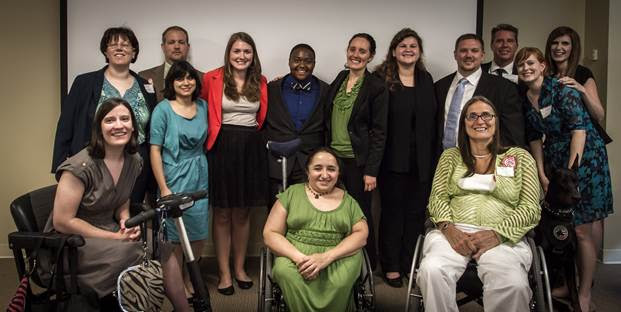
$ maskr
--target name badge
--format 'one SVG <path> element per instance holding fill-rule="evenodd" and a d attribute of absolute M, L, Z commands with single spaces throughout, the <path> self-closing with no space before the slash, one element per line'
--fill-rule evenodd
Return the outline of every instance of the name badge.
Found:
<path fill-rule="evenodd" d="M 544 119 L 548 117 L 551 114 L 552 106 L 547 106 L 547 107 L 540 109 L 541 114 Z"/>
<path fill-rule="evenodd" d="M 155 93 L 155 90 L 153 84 L 145 84 L 144 86 L 145 90 L 149 93 Z"/>
<path fill-rule="evenodd" d="M 497 166 L 496 172 L 498 175 L 508 177 L 514 177 L 514 168 L 512 167 L 505 167 L 499 166 L 498 168 Z"/>

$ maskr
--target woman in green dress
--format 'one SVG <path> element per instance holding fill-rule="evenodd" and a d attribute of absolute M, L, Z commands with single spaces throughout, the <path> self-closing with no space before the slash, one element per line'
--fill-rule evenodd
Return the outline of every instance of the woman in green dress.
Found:
<path fill-rule="evenodd" d="M 364 215 L 357 202 L 345 191 L 337 186 L 340 174 L 340 166 L 333 151 L 327 148 L 321 148 L 310 154 L 306 166 L 308 178 L 307 183 L 293 185 L 280 194 L 269 215 L 263 232 L 265 243 L 277 256 L 273 268 L 273 277 L 283 291 L 284 299 L 290 311 L 354 311 L 353 286 L 360 273 L 363 260 L 361 248 L 365 246 L 368 234 L 368 227 Z"/>

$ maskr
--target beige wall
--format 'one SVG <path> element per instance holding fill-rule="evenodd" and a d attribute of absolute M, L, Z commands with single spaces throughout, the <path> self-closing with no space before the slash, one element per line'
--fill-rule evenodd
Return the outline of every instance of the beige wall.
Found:
<path fill-rule="evenodd" d="M 0 53 L 3 71 L 0 78 L 3 111 L 0 115 L 0 134 L 3 150 L 0 154 L 1 173 L 0 202 L 2 209 L 0 213 L 0 256 L 10 255 L 6 239 L 8 233 L 15 229 L 9 210 L 10 201 L 28 190 L 54 183 L 50 170 L 54 130 L 59 111 L 60 84 L 59 19 L 59 0 L 24 0 L 22 1 L 2 1 L 0 5 L 0 21 L 3 32 Z"/>
<path fill-rule="evenodd" d="M 491 36 L 490 33 L 492 27 L 500 23 L 507 23 L 516 26 L 519 30 L 519 37 L 518 39 L 520 47 L 524 47 L 528 46 L 537 47 L 543 51 L 548 35 L 555 27 L 563 25 L 573 27 L 583 38 L 585 27 L 585 0 L 526 0 L 522 1 L 506 0 L 486 0 L 484 4 L 483 37 L 486 47 L 486 61 L 492 60 L 493 55 L 490 49 Z"/>
<path fill-rule="evenodd" d="M 621 110 L 619 105 L 621 102 L 621 41 L 619 35 L 621 32 L 621 1 L 610 1 L 609 16 L 609 33 L 608 44 L 609 49 L 607 69 L 608 75 L 607 99 L 609 104 L 607 114 L 607 129 L 610 134 L 616 141 L 608 145 L 608 153 L 610 162 L 613 186 L 613 194 L 616 196 L 615 201 L 619 203 L 621 191 L 621 123 Z M 612 262 L 621 263 L 621 212 L 616 204 L 616 213 L 607 219 L 605 223 L 604 251 L 603 258 L 605 262 Z"/>

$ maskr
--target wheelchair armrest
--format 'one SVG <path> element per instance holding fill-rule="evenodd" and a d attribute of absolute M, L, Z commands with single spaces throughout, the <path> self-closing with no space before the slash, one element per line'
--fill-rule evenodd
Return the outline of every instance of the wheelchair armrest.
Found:
<path fill-rule="evenodd" d="M 57 248 L 61 243 L 62 238 L 66 238 L 66 244 L 70 247 L 82 247 L 85 243 L 84 239 L 81 235 L 71 234 L 66 234 L 51 232 L 41 233 L 43 232 L 13 232 L 8 235 L 9 245 L 13 248 L 15 247 L 25 249 L 35 249 L 39 240 L 42 239 L 41 246 L 43 248 Z"/>

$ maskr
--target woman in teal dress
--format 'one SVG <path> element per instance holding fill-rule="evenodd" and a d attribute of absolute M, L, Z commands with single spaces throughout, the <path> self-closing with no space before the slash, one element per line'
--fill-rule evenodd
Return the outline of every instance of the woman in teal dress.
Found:
<path fill-rule="evenodd" d="M 154 175 L 162 197 L 172 193 L 191 192 L 207 189 L 208 185 L 207 161 L 203 146 L 207 136 L 207 113 L 205 101 L 199 98 L 200 90 L 200 82 L 198 74 L 189 63 L 182 61 L 172 65 L 165 79 L 164 100 L 157 105 L 153 113 L 151 123 L 151 158 Z M 174 244 L 174 257 L 166 249 L 162 258 L 166 291 L 177 311 L 189 311 L 189 306 L 185 296 L 193 294 L 189 278 L 182 278 L 182 249 L 179 243 L 179 237 L 174 222 L 170 219 L 166 219 L 165 232 L 168 241 Z M 208 235 L 208 199 L 197 200 L 194 206 L 184 211 L 183 220 L 194 254 L 200 255 L 203 243 Z M 185 284 L 187 293 L 179 286 Z"/>
<path fill-rule="evenodd" d="M 308 183 L 293 185 L 280 194 L 269 215 L 263 232 L 265 243 L 277 256 L 273 268 L 273 277 L 283 291 L 284 299 L 290 311 L 353 311 L 355 306 L 353 299 L 353 286 L 361 271 L 363 256 L 361 249 L 367 243 L 368 227 L 364 215 L 357 202 L 345 191 L 337 186 L 340 173 L 340 167 L 334 152 L 327 148 L 321 148 L 310 154 L 306 166 L 308 177 Z"/>
<path fill-rule="evenodd" d="M 527 124 L 527 134 L 533 155 L 536 160 L 541 183 L 546 191 L 549 181 L 545 174 L 544 165 L 556 168 L 569 168 L 577 157 L 579 161 L 578 175 L 581 200 L 574 213 L 574 221 L 578 243 L 577 259 L 580 283 L 579 294 L 580 305 L 583 311 L 589 311 L 592 281 L 596 265 L 596 233 L 592 227 L 593 223 L 603 220 L 613 211 L 611 181 L 605 144 L 597 132 L 586 110 L 578 91 L 562 84 L 558 79 L 544 76 L 546 65 L 542 52 L 535 48 L 522 48 L 516 56 L 519 77 L 528 87 L 525 109 Z M 563 295 L 562 291 L 557 290 L 554 294 Z"/>

